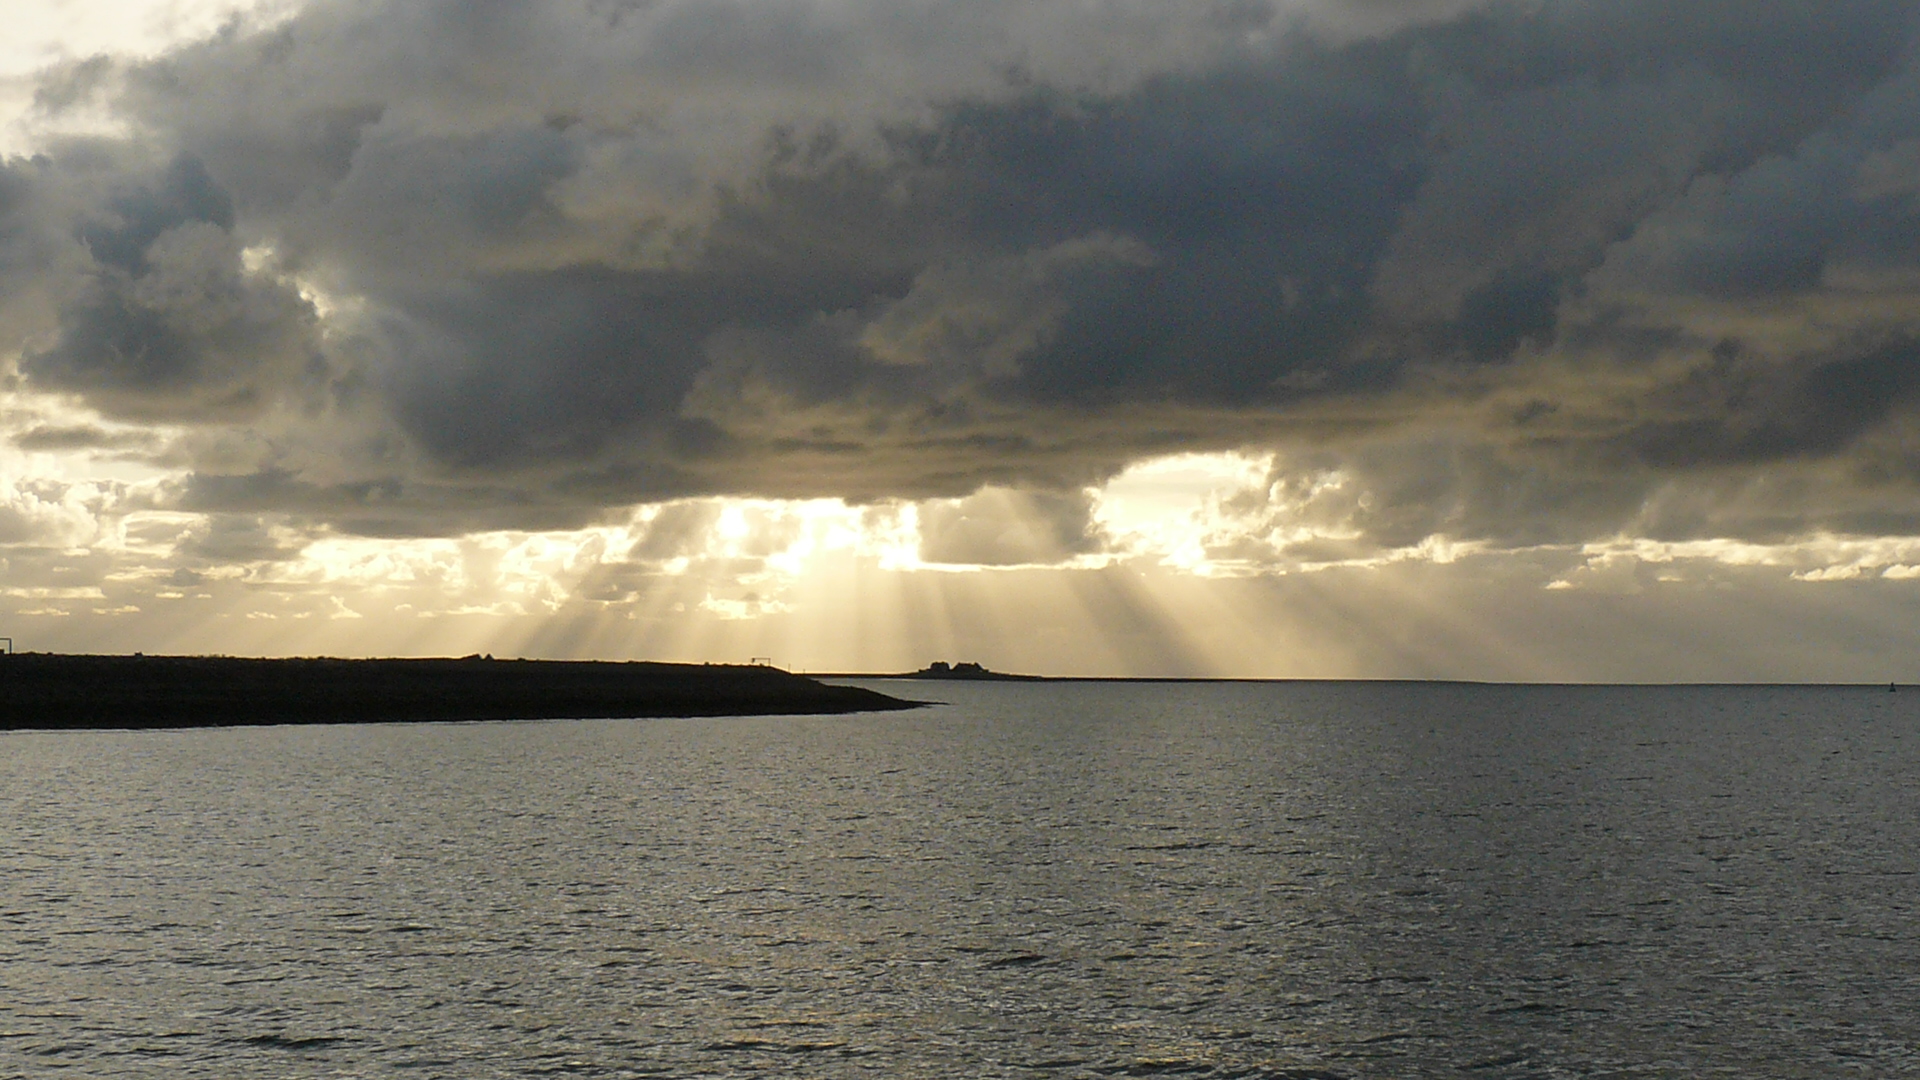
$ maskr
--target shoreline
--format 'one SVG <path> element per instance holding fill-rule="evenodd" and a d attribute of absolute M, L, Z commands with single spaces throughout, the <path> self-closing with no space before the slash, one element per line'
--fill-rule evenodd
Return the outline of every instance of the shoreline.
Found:
<path fill-rule="evenodd" d="M 271 658 L 20 653 L 0 655 L 0 730 L 156 729 L 270 725 L 838 714 L 913 709 L 925 705 L 864 688 L 835 686 L 766 666 L 548 660 Z"/>

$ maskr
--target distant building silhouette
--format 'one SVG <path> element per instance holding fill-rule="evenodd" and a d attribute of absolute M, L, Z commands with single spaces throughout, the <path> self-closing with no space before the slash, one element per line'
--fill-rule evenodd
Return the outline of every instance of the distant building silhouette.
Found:
<path fill-rule="evenodd" d="M 953 664 L 943 661 L 934 661 L 925 668 L 911 673 L 906 677 L 930 679 L 967 680 L 1034 680 L 1037 676 L 1005 674 L 989 670 L 978 662 L 961 662 Z"/>

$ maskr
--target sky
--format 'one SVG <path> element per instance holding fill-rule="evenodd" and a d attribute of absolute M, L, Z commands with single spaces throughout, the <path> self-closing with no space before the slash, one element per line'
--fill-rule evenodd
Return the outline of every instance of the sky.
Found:
<path fill-rule="evenodd" d="M 0 632 L 22 650 L 280 655 L 494 655 L 773 663 L 799 671 L 899 671 L 940 659 L 1041 674 L 1622 681 L 1920 681 L 1920 12 L 1910 0 L 1018 0 L 12 0 L 0 60 Z"/>

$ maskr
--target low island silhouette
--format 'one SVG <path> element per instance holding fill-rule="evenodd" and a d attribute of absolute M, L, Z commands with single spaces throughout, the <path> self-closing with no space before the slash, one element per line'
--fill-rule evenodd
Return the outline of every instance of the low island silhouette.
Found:
<path fill-rule="evenodd" d="M 992 671 L 975 662 L 963 662 L 952 664 L 942 661 L 935 661 L 926 668 L 898 676 L 904 678 L 949 680 L 1014 681 L 1042 681 L 1042 676 L 1003 673 Z"/>
<path fill-rule="evenodd" d="M 583 661 L 501 660 L 478 656 L 455 659 L 244 658 L 205 656 L 82 655 L 22 653 L 0 655 L 0 729 L 165 728 L 256 725 L 582 718 L 624 718 L 847 713 L 915 708 L 920 704 L 859 687 L 829 685 L 769 666 Z"/>
<path fill-rule="evenodd" d="M 961 681 L 1016 681 L 1027 682 L 1060 681 L 1052 677 L 1026 674 L 1011 674 L 991 670 L 976 662 L 957 662 L 936 661 L 917 671 L 897 672 L 861 672 L 851 671 L 829 672 L 809 672 L 810 677 L 822 679 L 874 679 L 897 680 L 903 679 Z"/>

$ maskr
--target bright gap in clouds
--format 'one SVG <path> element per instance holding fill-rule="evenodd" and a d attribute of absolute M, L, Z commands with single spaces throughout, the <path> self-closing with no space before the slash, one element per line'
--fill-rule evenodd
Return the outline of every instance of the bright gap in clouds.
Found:
<path fill-rule="evenodd" d="M 724 660 L 771 654 L 795 668 L 895 670 L 958 654 L 1020 669 L 1126 672 L 1171 662 L 1175 674 L 1210 672 L 1182 642 L 1184 633 L 1128 561 L 1188 574 L 1206 569 L 1194 556 L 1223 496 L 1261 481 L 1267 464 L 1233 454 L 1145 463 L 1067 507 L 992 488 L 965 499 L 849 505 L 839 500 L 698 499 L 635 508 L 625 521 L 580 530 L 391 540 L 304 531 L 277 515 L 200 515 L 169 508 L 183 476 L 127 462 L 141 476 L 118 482 L 96 479 L 117 463 L 98 447 L 25 452 L 11 445 L 0 452 L 12 476 L 0 516 L 43 542 L 9 549 L 5 596 L 25 647 L 245 653 L 433 654 L 454 652 Z M 12 413 L 32 416 L 36 431 L 98 430 L 98 420 L 50 399 L 13 400 Z"/>
<path fill-rule="evenodd" d="M 938 658 L 978 660 L 998 669 L 1057 674 L 1464 677 L 1507 679 L 1752 678 L 1752 657 L 1764 657 L 1778 677 L 1868 670 L 1880 662 L 1853 640 L 1865 632 L 1895 644 L 1913 634 L 1903 598 L 1863 583 L 1914 577 L 1920 542 L 1819 537 L 1773 545 L 1632 541 L 1487 553 L 1459 552 L 1438 541 L 1339 562 L 1302 562 L 1289 553 L 1342 530 L 1335 508 L 1360 504 L 1349 478 L 1311 473 L 1289 481 L 1284 463 L 1264 454 L 1179 455 L 1140 463 L 1085 495 L 1085 531 L 1095 546 L 1056 550 L 1057 562 L 951 563 L 928 558 L 931 547 L 1017 558 L 1062 532 L 1058 506 L 991 489 L 965 499 L 852 505 L 836 500 L 697 499 L 636 508 L 625 520 L 580 530 L 388 540 L 304 531 L 285 518 L 190 514 L 167 508 L 167 478 L 140 483 L 11 480 L 0 529 L 43 539 L 6 548 L 5 625 L 26 649 L 369 655 L 513 655 L 737 662 L 765 655 L 794 670 L 902 671 Z M 36 453 L 33 475 L 85 475 L 94 452 Z M 1731 619 L 1750 638 L 1704 645 L 1700 627 Z"/>
<path fill-rule="evenodd" d="M 51 65 L 106 55 L 127 58 L 152 57 L 180 44 L 205 38 L 238 14 L 266 17 L 293 11 L 291 0 L 10 0 L 5 4 L 5 30 L 0 35 L 0 155 L 33 153 L 42 131 L 33 109 L 35 85 L 31 75 Z M 118 130 L 105 117 L 82 114 L 62 119 L 61 130 Z"/>
<path fill-rule="evenodd" d="M 1206 548 L 1209 535 L 1216 532 L 1224 500 L 1247 492 L 1264 492 L 1274 463 L 1273 455 L 1218 454 L 1183 454 L 1141 462 L 1108 482 L 1096 494 L 1094 517 L 1122 548 L 1156 556 L 1163 563 L 1205 576 L 1217 569 Z"/>

